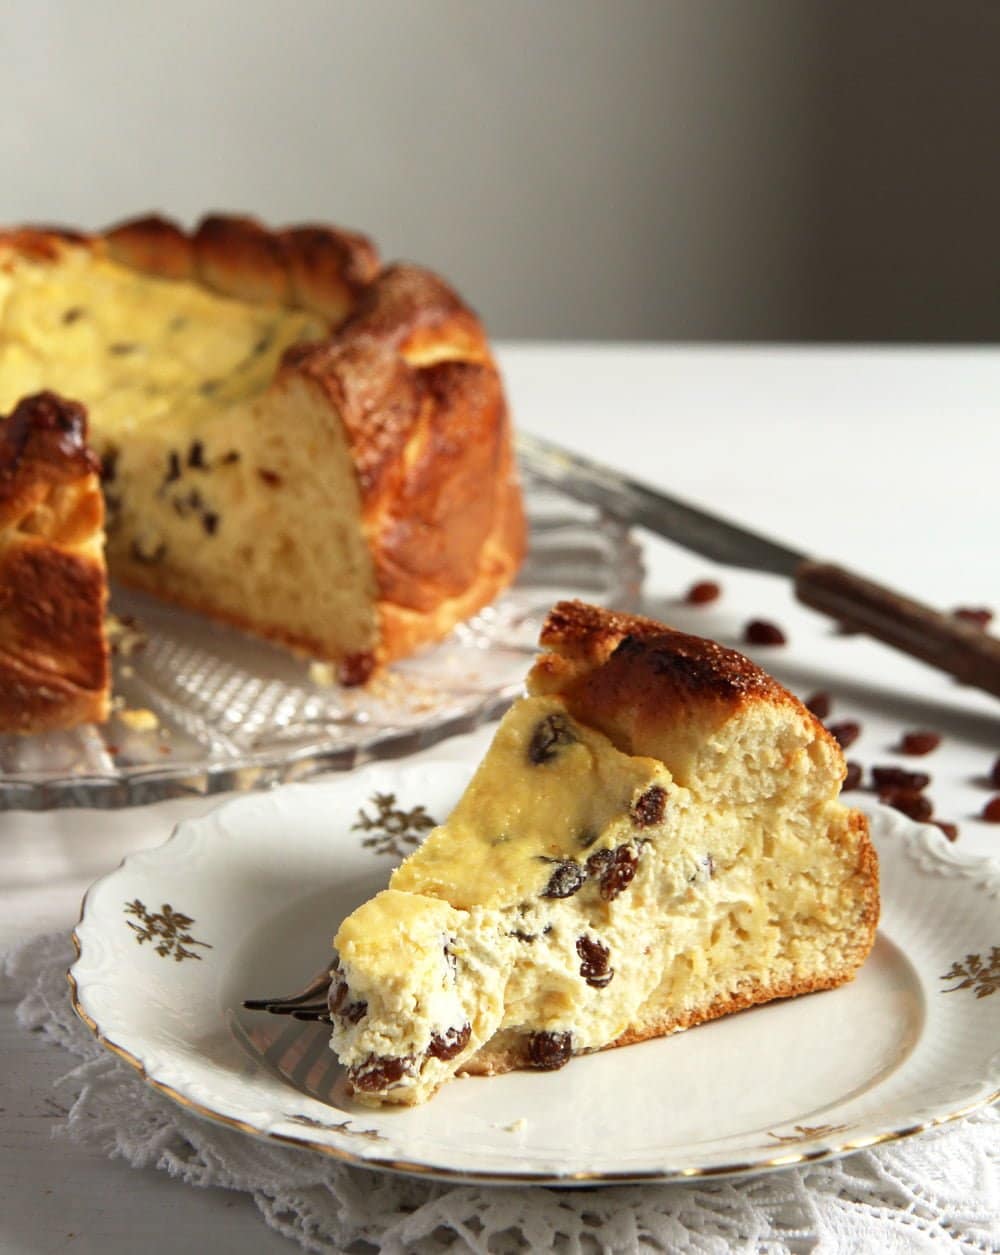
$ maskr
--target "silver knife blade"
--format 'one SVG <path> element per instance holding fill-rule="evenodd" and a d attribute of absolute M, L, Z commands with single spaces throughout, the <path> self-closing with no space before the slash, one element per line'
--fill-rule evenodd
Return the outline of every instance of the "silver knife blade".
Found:
<path fill-rule="evenodd" d="M 558 486 L 575 498 L 596 506 L 630 524 L 639 525 L 719 563 L 791 577 L 807 556 L 783 544 L 575 454 L 545 440 L 520 431 L 515 440 L 521 466 L 548 482 Z"/>

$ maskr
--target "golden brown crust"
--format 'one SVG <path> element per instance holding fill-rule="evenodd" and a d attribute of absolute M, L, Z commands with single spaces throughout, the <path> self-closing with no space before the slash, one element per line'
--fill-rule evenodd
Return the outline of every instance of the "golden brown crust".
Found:
<path fill-rule="evenodd" d="M 762 702 L 785 709 L 809 724 L 813 736 L 839 755 L 837 743 L 822 723 L 772 677 L 745 656 L 714 641 L 682 633 L 652 619 L 606 610 L 576 601 L 559 602 L 547 616 L 539 641 L 548 651 L 540 655 L 528 677 L 529 692 L 560 695 L 576 718 L 605 732 L 624 753 L 645 753 L 650 730 L 662 727 L 666 710 L 679 738 L 685 733 L 691 744 L 704 743 L 718 727 L 749 703 Z M 666 763 L 677 774 L 675 762 Z"/>
<path fill-rule="evenodd" d="M 149 217 L 120 224 L 101 237 L 51 235 L 30 229 L 0 234 L 0 267 L 6 252 L 21 252 L 42 260 L 57 260 L 64 248 L 83 245 L 143 272 L 167 278 L 196 281 L 243 300 L 280 302 L 317 312 L 337 329 L 323 342 L 297 346 L 286 354 L 278 375 L 297 374 L 319 388 L 342 421 L 354 459 L 362 501 L 362 521 L 376 570 L 381 641 L 374 655 L 341 660 L 344 677 L 355 682 L 365 679 L 374 665 L 400 657 L 441 636 L 491 600 L 511 582 L 524 556 L 526 532 L 503 392 L 485 334 L 476 316 L 444 281 L 417 266 L 399 264 L 381 271 L 373 245 L 357 234 L 307 224 L 274 232 L 247 217 L 212 215 L 190 235 L 165 218 Z M 185 598 L 182 590 L 164 588 L 157 577 L 129 571 L 128 581 L 257 633 L 261 628 Z M 318 641 L 271 631 L 265 634 L 303 652 L 326 656 Z"/>
<path fill-rule="evenodd" d="M 103 236 L 110 257 L 131 268 L 164 278 L 196 281 L 223 294 L 251 302 L 270 302 L 309 310 L 337 326 L 352 310 L 360 293 L 379 273 L 379 259 L 373 244 L 363 235 L 330 227 L 304 225 L 273 231 L 249 216 L 207 215 L 190 236 L 172 221 L 155 215 L 127 221 L 109 229 Z"/>
<path fill-rule="evenodd" d="M 38 732 L 107 718 L 109 691 L 108 649 L 105 634 L 106 578 L 103 563 L 91 552 L 103 526 L 103 505 L 98 483 L 98 462 L 86 445 L 86 418 L 82 407 L 46 393 L 22 400 L 8 419 L 0 421 L 0 731 Z"/>

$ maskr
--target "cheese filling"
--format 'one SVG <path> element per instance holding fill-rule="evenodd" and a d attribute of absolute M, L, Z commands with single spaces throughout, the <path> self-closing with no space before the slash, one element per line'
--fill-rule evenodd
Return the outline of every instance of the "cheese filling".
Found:
<path fill-rule="evenodd" d="M 0 412 L 9 412 L 20 398 L 47 388 L 86 404 L 97 449 L 147 423 L 171 428 L 178 441 L 225 405 L 262 392 L 272 379 L 283 351 L 293 343 L 322 335 L 325 325 L 313 315 L 282 307 L 238 301 L 211 292 L 194 283 L 145 276 L 84 249 L 68 249 L 57 265 L 19 259 L 7 273 L 0 271 Z"/>

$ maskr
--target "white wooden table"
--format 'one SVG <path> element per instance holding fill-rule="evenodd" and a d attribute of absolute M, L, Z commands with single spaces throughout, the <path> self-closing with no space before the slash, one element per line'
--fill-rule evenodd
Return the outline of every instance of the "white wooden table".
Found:
<path fill-rule="evenodd" d="M 510 345 L 502 353 L 513 411 L 523 429 L 557 440 L 820 556 L 833 558 L 942 607 L 983 604 L 1000 610 L 1000 350 L 681 348 L 653 346 Z M 771 617 L 787 628 L 789 645 L 754 655 L 801 695 L 822 688 L 835 693 L 838 717 L 860 719 L 865 733 L 848 755 L 868 764 L 892 760 L 886 751 L 901 727 L 937 727 L 947 740 L 925 765 L 939 816 L 959 822 L 963 849 L 1000 855 L 1000 828 L 972 819 L 990 794 L 975 782 L 1000 751 L 1000 704 L 861 637 L 838 637 L 817 617 L 795 605 L 781 580 L 723 570 L 664 542 L 644 536 L 649 610 L 682 626 L 737 643 L 742 623 L 752 617 Z M 73 1061 L 16 1028 L 12 1004 L 0 1005 L 0 1250 L 6 1255 L 63 1251 L 109 1255 L 288 1251 L 291 1245 L 268 1230 L 244 1196 L 190 1189 L 154 1171 L 136 1171 L 50 1136 L 62 1102 L 53 1082 Z M 121 812 L 58 811 L 46 815 L 0 814 L 0 951 L 34 933 L 73 925 L 85 887 L 133 850 L 161 843 L 179 818 L 204 812 L 218 800 L 187 800 Z M 723 583 L 724 598 L 710 609 L 692 610 L 676 601 L 691 581 L 709 576 Z M 429 751 L 430 756 L 477 758 L 491 731 L 486 729 Z"/>

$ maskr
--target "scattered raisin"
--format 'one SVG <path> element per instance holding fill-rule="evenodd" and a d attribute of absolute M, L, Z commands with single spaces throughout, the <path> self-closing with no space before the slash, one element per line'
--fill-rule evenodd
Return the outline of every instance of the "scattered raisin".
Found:
<path fill-rule="evenodd" d="M 543 1032 L 531 1034 L 528 1045 L 528 1055 L 531 1066 L 543 1070 L 556 1070 L 564 1066 L 572 1056 L 572 1041 L 571 1034 L 567 1032 Z"/>
<path fill-rule="evenodd" d="M 952 613 L 954 618 L 985 630 L 993 619 L 993 611 L 984 607 L 958 607 Z"/>
<path fill-rule="evenodd" d="M 861 726 L 855 721 L 843 721 L 828 725 L 828 732 L 836 739 L 842 750 L 847 748 L 857 740 L 861 732 Z"/>
<path fill-rule="evenodd" d="M 744 632 L 744 641 L 750 644 L 772 646 L 782 645 L 786 643 L 786 637 L 784 633 L 777 625 L 765 620 L 752 620 L 745 625 Z"/>
<path fill-rule="evenodd" d="M 638 828 L 644 828 L 661 822 L 664 816 L 666 801 L 666 791 L 662 786 L 653 785 L 641 794 L 632 807 L 631 816 L 632 821 Z"/>
<path fill-rule="evenodd" d="M 1000 755 L 994 762 L 989 777 L 991 784 L 1000 789 Z"/>
<path fill-rule="evenodd" d="M 995 823 L 1000 823 L 1000 793 L 991 799 L 984 805 L 982 813 L 982 819 L 988 822 Z"/>
<path fill-rule="evenodd" d="M 899 767 L 891 766 L 874 766 L 872 770 L 872 778 L 877 789 L 906 789 L 920 792 L 931 783 L 931 778 L 928 774 L 919 772 L 911 772 Z"/>
<path fill-rule="evenodd" d="M 916 822 L 923 822 L 929 820 L 933 813 L 933 805 L 930 799 L 924 794 L 915 790 L 903 789 L 889 789 L 879 791 L 879 801 L 905 814 Z"/>
<path fill-rule="evenodd" d="M 134 342 L 115 342 L 110 344 L 108 350 L 112 355 L 119 356 L 131 355 L 139 346 Z"/>
<path fill-rule="evenodd" d="M 205 530 L 208 535 L 214 535 L 218 527 L 219 517 L 215 512 L 207 511 L 202 514 L 202 523 Z"/>
<path fill-rule="evenodd" d="M 204 469 L 206 465 L 204 458 L 204 449 L 203 442 L 199 440 L 195 440 L 190 445 L 187 458 L 187 463 L 190 468 Z"/>
<path fill-rule="evenodd" d="M 803 703 L 818 719 L 825 720 L 832 711 L 832 697 L 827 691 L 817 691 Z"/>
<path fill-rule="evenodd" d="M 181 478 L 181 468 L 179 456 L 176 451 L 171 451 L 168 456 L 168 468 L 163 483 L 167 485 Z"/>
<path fill-rule="evenodd" d="M 576 942 L 576 949 L 581 961 L 580 974 L 592 988 L 605 988 L 614 976 L 614 969 L 609 967 L 608 962 L 610 954 L 609 948 L 598 940 L 582 935 Z"/>
<path fill-rule="evenodd" d="M 456 1057 L 465 1047 L 468 1043 L 471 1035 L 471 1025 L 467 1022 L 460 1028 L 453 1027 L 446 1030 L 444 1034 L 433 1033 L 427 1055 L 438 1059 L 448 1061 Z"/>
<path fill-rule="evenodd" d="M 545 898 L 561 899 L 571 897 L 583 886 L 587 877 L 587 873 L 583 866 L 574 860 L 565 860 L 557 863 L 541 896 Z"/>
<path fill-rule="evenodd" d="M 257 472 L 260 479 L 267 485 L 271 487 L 278 487 L 282 482 L 281 476 L 278 473 L 268 469 L 262 468 L 258 468 Z"/>
<path fill-rule="evenodd" d="M 943 833 L 949 841 L 954 842 L 958 839 L 959 831 L 957 824 L 950 822 L 935 820 L 934 823 Z"/>
<path fill-rule="evenodd" d="M 349 1070 L 348 1078 L 353 1087 L 364 1092 L 372 1092 L 384 1089 L 400 1080 L 407 1071 L 411 1061 L 404 1057 L 384 1057 L 370 1056 L 363 1063 Z"/>
<path fill-rule="evenodd" d="M 900 741 L 899 752 L 909 755 L 920 756 L 930 753 L 940 745 L 941 737 L 938 733 L 931 731 L 919 730 L 904 733 Z"/>
<path fill-rule="evenodd" d="M 84 307 L 80 306 L 74 306 L 65 310 L 62 316 L 62 321 L 64 325 L 71 325 L 79 320 L 85 313 Z"/>
<path fill-rule="evenodd" d="M 240 453 L 235 450 L 229 450 L 219 461 L 219 465 L 231 465 L 240 461 Z"/>
<path fill-rule="evenodd" d="M 587 869 L 591 874 L 599 877 L 600 895 L 606 901 L 611 901 L 626 889 L 634 877 L 638 861 L 638 854 L 630 846 L 624 845 L 614 850 L 602 850 L 591 856 L 587 863 Z"/>
<path fill-rule="evenodd" d="M 846 764 L 846 775 L 842 787 L 842 791 L 849 791 L 858 789 L 861 785 L 863 772 L 861 765 L 854 761 L 848 761 Z"/>
<path fill-rule="evenodd" d="M 577 741 L 577 737 L 566 717 L 558 713 L 552 713 L 542 719 L 535 728 L 529 744 L 528 755 L 530 762 L 534 765 L 542 765 L 554 759 L 564 747 Z"/>
<path fill-rule="evenodd" d="M 701 581 L 692 585 L 686 593 L 685 600 L 689 605 L 702 605 L 711 603 L 718 599 L 721 593 L 720 585 L 713 581 Z"/>
<path fill-rule="evenodd" d="M 534 942 L 537 938 L 537 934 L 527 933 L 521 930 L 512 930 L 509 935 L 513 938 L 523 943 L 527 943 Z"/>

